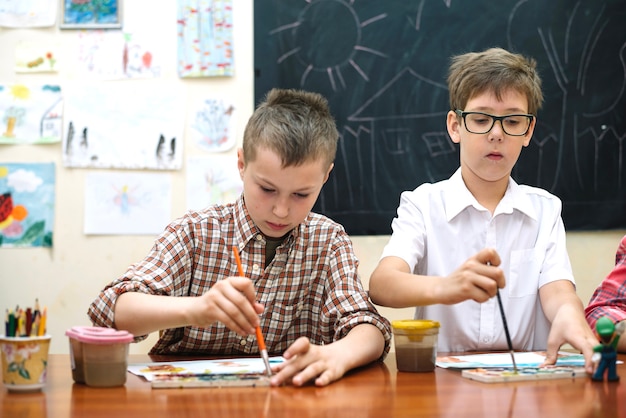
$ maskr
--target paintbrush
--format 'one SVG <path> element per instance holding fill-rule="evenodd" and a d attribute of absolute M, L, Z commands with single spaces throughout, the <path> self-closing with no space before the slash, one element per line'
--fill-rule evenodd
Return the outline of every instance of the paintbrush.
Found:
<path fill-rule="evenodd" d="M 266 370 L 268 376 L 272 376 L 272 373 L 269 361 L 269 357 L 261 330 L 260 326 L 258 324 L 256 327 L 256 334 L 257 342 L 261 356 L 265 365 Z M 245 277 L 241 261 L 237 247 L 233 246 L 232 248 L 240 276 Z"/>
<path fill-rule="evenodd" d="M 514 352 L 510 336 L 506 319 L 502 303 L 500 293 L 498 288 L 497 291 L 497 298 L 500 312 L 504 328 L 506 338 L 514 369 L 514 373 L 518 372 L 515 359 Z"/>

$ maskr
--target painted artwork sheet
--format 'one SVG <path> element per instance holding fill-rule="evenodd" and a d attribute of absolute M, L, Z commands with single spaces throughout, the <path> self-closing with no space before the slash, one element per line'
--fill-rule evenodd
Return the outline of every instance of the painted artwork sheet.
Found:
<path fill-rule="evenodd" d="M 0 163 L 0 247 L 52 247 L 53 239 L 55 198 L 55 163 Z"/>
<path fill-rule="evenodd" d="M 65 107 L 63 149 L 63 162 L 66 167 L 81 167 L 166 170 L 180 169 L 182 165 L 184 118 L 184 95 L 180 88 L 162 83 L 157 84 L 146 81 L 133 84 L 131 89 L 125 81 L 115 82 L 105 82 L 68 85 L 65 89 Z"/>
<path fill-rule="evenodd" d="M 155 380 L 156 376 L 169 375 L 208 375 L 261 374 L 265 373 L 265 366 L 261 357 L 245 357 L 243 358 L 229 358 L 209 360 L 196 360 L 167 362 L 133 363 L 128 365 L 128 371 L 149 381 Z M 281 364 L 285 359 L 281 356 L 273 356 L 269 358 L 270 366 Z"/>
<path fill-rule="evenodd" d="M 57 0 L 0 0 L 0 27 L 19 28 L 30 28 L 55 26 L 58 6 Z"/>
<path fill-rule="evenodd" d="M 234 106 L 230 103 L 222 99 L 214 98 L 206 98 L 197 103 L 194 110 L 192 110 L 193 118 L 191 134 L 194 142 L 201 148 L 207 151 L 214 152 L 220 152 L 232 149 L 236 142 L 234 135 Z"/>
<path fill-rule="evenodd" d="M 23 41 L 16 44 L 15 55 L 15 71 L 19 73 L 26 73 L 57 72 L 59 65 L 58 61 L 60 45 L 56 43 Z"/>
<path fill-rule="evenodd" d="M 0 84 L 0 144 L 55 143 L 61 141 L 63 114 L 63 98 L 60 86 L 54 85 L 6 84 Z"/>
<path fill-rule="evenodd" d="M 122 23 L 121 16 L 122 5 L 120 0 L 62 0 L 62 6 L 63 12 L 60 27 L 64 29 L 91 28 L 120 28 Z"/>
<path fill-rule="evenodd" d="M 199 210 L 214 204 L 223 204 L 233 202 L 239 197 L 243 190 L 243 185 L 237 167 L 236 155 L 210 155 L 208 156 L 199 156 L 189 157 L 187 163 L 187 209 Z"/>
<path fill-rule="evenodd" d="M 85 234 L 112 235 L 159 235 L 171 221 L 171 175 L 167 173 L 159 173 L 107 172 L 95 172 L 87 174 L 85 184 L 85 211 L 84 230 Z"/>
<path fill-rule="evenodd" d="M 460 369 L 483 368 L 513 368 L 511 356 L 510 352 L 494 352 L 496 353 L 473 354 L 454 356 L 437 356 L 436 365 L 441 368 Z M 516 364 L 518 368 L 534 368 L 538 367 L 544 362 L 546 353 L 537 351 L 535 352 L 515 352 L 514 355 Z M 579 367 L 584 366 L 584 358 L 582 354 L 578 354 L 559 351 L 556 366 Z"/>
<path fill-rule="evenodd" d="M 232 0 L 177 0 L 178 67 L 178 75 L 182 77 L 232 76 L 234 71 L 233 58 L 233 23 Z"/>
<path fill-rule="evenodd" d="M 78 50 L 76 54 L 76 64 L 69 69 L 73 76 L 84 79 L 105 80 L 147 78 L 160 77 L 161 71 L 158 49 L 156 44 L 159 40 L 158 36 L 147 36 L 140 31 L 135 33 L 105 30 L 82 30 L 77 33 L 78 43 Z"/>

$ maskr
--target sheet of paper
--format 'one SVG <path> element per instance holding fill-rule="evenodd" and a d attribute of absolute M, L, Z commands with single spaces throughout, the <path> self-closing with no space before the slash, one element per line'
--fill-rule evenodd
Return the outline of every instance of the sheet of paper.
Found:
<path fill-rule="evenodd" d="M 128 364 L 128 371 L 149 381 L 153 381 L 156 375 L 179 375 L 183 374 L 190 375 L 195 375 L 220 374 L 224 375 L 264 373 L 265 367 L 262 358 L 250 357 L 252 358 L 230 358 L 210 360 L 197 360 L 165 362 L 139 363 Z M 276 356 L 269 359 L 271 365 L 281 364 L 284 360 L 284 357 Z"/>
<path fill-rule="evenodd" d="M 502 368 L 513 367 L 510 352 L 494 352 L 496 353 L 476 354 L 453 356 L 437 356 L 436 366 L 443 368 L 461 369 L 482 368 Z M 542 364 L 545 358 L 545 352 L 514 352 L 515 361 L 518 368 L 531 367 L 537 367 Z M 584 357 L 580 354 L 564 352 L 559 352 L 559 357 L 557 360 L 557 366 L 584 366 Z"/>

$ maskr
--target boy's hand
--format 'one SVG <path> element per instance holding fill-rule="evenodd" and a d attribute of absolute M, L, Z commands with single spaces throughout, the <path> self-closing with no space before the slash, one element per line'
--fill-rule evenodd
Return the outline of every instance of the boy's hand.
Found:
<path fill-rule="evenodd" d="M 199 326 L 206 327 L 218 321 L 238 334 L 244 336 L 255 333 L 255 328 L 260 322 L 258 315 L 263 312 L 265 306 L 255 301 L 255 292 L 252 280 L 241 277 L 231 277 L 219 281 L 207 292 L 198 298 L 194 298 L 194 305 L 192 309 L 192 324 Z"/>
<path fill-rule="evenodd" d="M 543 365 L 551 365 L 555 364 L 558 358 L 558 352 L 562 345 L 567 343 L 582 353 L 585 359 L 585 368 L 588 373 L 593 373 L 594 367 L 593 355 L 595 346 L 599 343 L 595 335 L 579 310 L 565 304 L 557 313 L 552 322 L 547 345 L 546 357 Z"/>
<path fill-rule="evenodd" d="M 495 249 L 488 248 L 482 250 L 467 260 L 456 270 L 439 282 L 435 291 L 435 298 L 444 304 L 455 304 L 470 299 L 480 303 L 484 302 L 497 295 L 497 289 L 505 286 L 505 280 L 504 273 L 499 267 L 501 260 Z"/>
<path fill-rule="evenodd" d="M 347 371 L 341 366 L 347 362 L 341 360 L 344 354 L 335 348 L 339 346 L 335 344 L 320 346 L 310 343 L 309 339 L 305 337 L 299 337 L 283 354 L 285 361 L 273 369 L 275 373 L 271 379 L 272 387 L 291 382 L 294 386 L 302 386 L 313 379 L 316 386 L 325 386 L 336 380 L 340 379 Z"/>

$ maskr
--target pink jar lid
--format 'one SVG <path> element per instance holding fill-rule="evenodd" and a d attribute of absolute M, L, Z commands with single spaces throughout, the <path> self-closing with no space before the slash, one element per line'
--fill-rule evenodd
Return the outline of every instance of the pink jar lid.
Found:
<path fill-rule="evenodd" d="M 81 342 L 93 344 L 104 344 L 129 343 L 133 341 L 134 336 L 127 331 L 121 330 L 117 330 L 112 328 L 88 326 L 75 326 L 65 332 L 68 337 L 75 339 Z"/>

